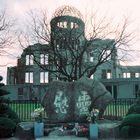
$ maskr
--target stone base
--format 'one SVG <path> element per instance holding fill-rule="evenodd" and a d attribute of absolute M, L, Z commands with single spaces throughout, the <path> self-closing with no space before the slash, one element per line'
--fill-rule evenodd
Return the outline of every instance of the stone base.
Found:
<path fill-rule="evenodd" d="M 23 139 L 30 140 L 34 138 L 34 123 L 32 122 L 22 122 L 18 124 L 16 128 L 15 138 L 16 137 L 20 139 L 23 140 Z"/>
<path fill-rule="evenodd" d="M 112 139 L 116 138 L 115 139 L 120 137 L 119 134 L 119 129 L 120 121 L 115 121 L 103 120 L 99 120 L 98 122 L 97 120 L 98 130 L 98 138 L 105 139 Z M 22 122 L 17 125 L 15 137 L 19 138 L 21 140 L 30 140 L 34 138 L 34 122 Z M 71 136 L 73 135 L 74 137 L 75 133 L 74 132 L 70 130 L 68 131 L 60 131 L 60 126 L 58 127 L 55 126 L 50 128 L 48 125 L 45 125 L 44 135 L 47 136 L 49 133 L 49 136 Z"/>
<path fill-rule="evenodd" d="M 120 137 L 119 132 L 119 128 L 120 122 L 118 121 L 114 121 L 104 120 L 100 120 L 97 122 L 99 130 L 99 135 L 98 133 L 99 138 L 109 139 L 110 138 L 119 138 Z"/>
<path fill-rule="evenodd" d="M 35 122 L 34 125 L 34 134 L 35 138 L 42 137 L 44 136 L 44 123 L 42 121 L 41 123 Z"/>

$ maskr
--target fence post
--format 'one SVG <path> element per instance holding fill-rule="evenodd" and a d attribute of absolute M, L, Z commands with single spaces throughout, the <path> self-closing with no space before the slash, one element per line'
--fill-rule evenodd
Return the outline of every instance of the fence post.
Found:
<path fill-rule="evenodd" d="M 117 101 L 115 97 L 115 116 L 117 117 L 118 116 L 117 111 Z"/>

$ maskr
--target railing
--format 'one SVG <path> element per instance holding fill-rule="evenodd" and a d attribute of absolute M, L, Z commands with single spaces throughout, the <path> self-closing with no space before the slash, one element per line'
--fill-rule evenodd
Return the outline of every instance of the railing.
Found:
<path fill-rule="evenodd" d="M 135 98 L 126 98 L 128 99 L 124 98 L 126 99 L 121 99 L 113 100 L 107 107 L 105 113 L 104 111 L 104 116 L 110 117 L 111 120 L 111 116 L 113 118 L 120 118 L 124 117 L 127 113 L 130 107 L 136 100 Z"/>
<path fill-rule="evenodd" d="M 31 118 L 31 112 L 35 111 L 33 110 L 40 107 L 41 107 L 41 105 L 40 101 L 34 100 L 36 101 L 24 100 L 13 100 L 13 102 L 12 100 L 10 104 L 9 102 L 9 106 L 16 112 L 19 117 L 21 121 L 33 121 L 33 118 Z M 125 116 L 128 111 L 128 110 L 133 103 L 134 103 L 136 99 L 119 99 L 112 101 L 112 103 L 110 103 L 106 109 L 105 113 L 104 111 L 104 116 L 111 118 L 111 117 L 114 118 L 120 118 Z M 44 111 L 44 118 L 46 118 L 46 114 Z"/>
<path fill-rule="evenodd" d="M 14 111 L 16 112 L 19 117 L 21 121 L 31 121 L 34 119 L 32 118 L 31 117 L 31 113 L 37 108 L 42 107 L 42 106 L 39 100 L 14 100 L 10 102 L 9 105 L 13 110 Z M 46 113 L 44 111 L 43 117 L 46 117 Z"/>

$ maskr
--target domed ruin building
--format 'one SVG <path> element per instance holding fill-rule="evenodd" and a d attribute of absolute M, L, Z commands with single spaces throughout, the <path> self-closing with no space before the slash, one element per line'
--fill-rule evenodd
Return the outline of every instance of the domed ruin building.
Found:
<path fill-rule="evenodd" d="M 58 70 L 57 64 L 52 63 L 52 58 L 58 57 L 58 53 L 65 57 L 69 58 L 66 63 L 71 63 L 73 60 L 69 51 L 71 45 L 75 51 L 72 53 L 78 53 L 84 45 L 90 43 L 90 47 L 84 54 L 84 59 L 82 59 L 83 63 L 89 63 L 93 64 L 97 62 L 97 58 L 99 51 L 104 49 L 105 44 L 110 44 L 107 51 L 106 50 L 105 56 L 114 46 L 114 51 L 108 59 L 106 63 L 102 64 L 90 78 L 98 79 L 103 82 L 107 89 L 111 92 L 113 97 L 116 98 L 135 97 L 140 84 L 140 79 L 139 81 L 140 73 L 140 66 L 132 67 L 133 66 L 125 67 L 120 65 L 117 60 L 117 51 L 113 44 L 114 40 L 109 39 L 103 40 L 98 38 L 94 39 L 87 40 L 85 36 L 85 24 L 83 20 L 82 14 L 75 8 L 71 6 L 62 6 L 55 11 L 50 22 L 51 28 L 51 33 L 50 35 L 51 39 L 50 44 L 36 44 L 28 46 L 23 52 L 17 62 L 17 66 L 12 67 L 8 67 L 7 72 L 7 88 L 13 93 L 11 98 L 16 99 L 31 99 L 36 98 L 41 99 L 46 91 L 47 87 L 47 83 L 57 79 L 64 80 L 67 78 L 64 75 L 58 74 L 50 72 L 46 69 L 51 68 L 54 70 Z M 132 81 L 129 87 L 131 88 L 129 90 L 125 95 L 124 90 L 124 82 L 127 86 L 128 81 Z M 51 56 L 48 52 L 50 51 L 49 47 L 54 47 L 56 53 Z M 58 63 L 63 65 L 65 62 L 64 60 L 58 59 Z M 68 65 L 66 70 L 70 70 L 72 65 Z M 77 74 L 84 70 L 84 64 L 83 67 Z"/>

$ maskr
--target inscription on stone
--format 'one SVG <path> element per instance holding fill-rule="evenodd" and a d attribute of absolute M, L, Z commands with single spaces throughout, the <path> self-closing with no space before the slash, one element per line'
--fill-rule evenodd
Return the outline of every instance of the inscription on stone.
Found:
<path fill-rule="evenodd" d="M 80 91 L 80 97 L 79 95 L 78 100 L 76 104 L 76 105 L 79 110 L 80 114 L 87 114 L 88 113 L 88 109 L 91 103 L 91 97 L 89 96 L 87 91 Z"/>
<path fill-rule="evenodd" d="M 68 100 L 64 94 L 63 91 L 57 91 L 54 102 L 55 110 L 56 113 L 60 113 L 65 114 L 67 113 L 67 109 L 69 106 L 67 102 L 68 102 Z"/>

